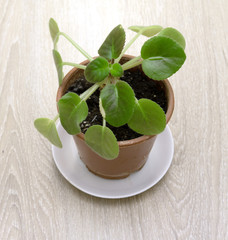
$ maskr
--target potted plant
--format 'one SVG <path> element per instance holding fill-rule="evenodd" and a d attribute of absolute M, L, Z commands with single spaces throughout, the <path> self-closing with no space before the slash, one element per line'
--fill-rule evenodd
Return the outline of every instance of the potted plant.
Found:
<path fill-rule="evenodd" d="M 186 58 L 184 50 L 185 46 L 185 40 L 181 33 L 173 28 L 166 28 L 156 25 L 144 27 L 140 26 L 132 26 L 128 28 L 137 33 L 125 46 L 125 32 L 121 25 L 114 28 L 107 37 L 98 51 L 99 56 L 93 58 L 66 34 L 60 31 L 56 22 L 51 18 L 49 22 L 50 33 L 54 44 L 53 55 L 58 74 L 59 86 L 57 94 L 57 102 L 58 114 L 54 119 L 38 118 L 33 122 L 39 132 L 49 139 L 52 144 L 62 147 L 55 123 L 58 118 L 66 131 L 73 136 L 77 146 L 81 160 L 85 163 L 89 170 L 102 177 L 115 179 L 126 177 L 131 173 L 142 168 L 146 161 L 157 135 L 164 130 L 172 114 L 174 105 L 173 91 L 167 79 L 181 68 Z M 57 49 L 58 40 L 61 35 L 72 44 L 88 59 L 80 64 L 62 61 L 61 56 Z M 139 98 L 135 92 L 141 93 L 142 80 L 151 84 L 163 94 L 167 105 L 165 110 L 159 104 L 143 95 Z M 150 38 L 142 45 L 140 55 L 135 57 L 124 54 L 141 34 Z M 134 137 L 116 139 L 117 135 L 122 133 L 123 125 Z M 124 77 L 126 72 L 130 75 L 136 75 L 136 86 L 133 91 L 131 84 L 132 76 L 127 81 Z M 64 64 L 75 67 L 64 77 L 63 70 Z M 94 104 L 92 96 L 96 95 Z M 99 121 L 93 120 L 99 117 Z M 70 91 L 75 88 L 75 92 Z"/>

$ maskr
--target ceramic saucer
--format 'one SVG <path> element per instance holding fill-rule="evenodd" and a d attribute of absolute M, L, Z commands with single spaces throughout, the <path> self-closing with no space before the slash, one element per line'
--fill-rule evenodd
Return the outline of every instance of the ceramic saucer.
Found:
<path fill-rule="evenodd" d="M 56 147 L 52 145 L 52 152 L 55 163 L 60 172 L 73 186 L 86 193 L 97 197 L 113 199 L 124 198 L 139 194 L 147 190 L 156 184 L 165 174 L 169 168 L 173 158 L 174 148 L 174 144 L 172 134 L 168 125 L 162 133 L 158 135 L 152 150 L 150 153 L 148 160 L 142 169 L 126 178 L 125 179 L 115 180 L 104 179 L 93 174 L 89 171 L 80 159 L 72 136 L 68 134 L 63 128 L 59 122 L 57 128 L 61 140 L 63 145 L 62 149 Z"/>

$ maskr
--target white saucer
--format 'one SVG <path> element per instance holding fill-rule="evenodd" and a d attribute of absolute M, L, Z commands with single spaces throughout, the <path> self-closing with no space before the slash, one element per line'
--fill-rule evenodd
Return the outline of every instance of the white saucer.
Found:
<path fill-rule="evenodd" d="M 165 174 L 169 168 L 172 161 L 174 150 L 174 144 L 170 128 L 167 126 L 165 130 L 159 135 L 158 135 L 147 162 L 141 170 L 124 179 L 118 180 L 114 180 L 104 179 L 91 173 L 81 161 L 78 154 L 77 149 L 72 136 L 68 135 L 61 125 L 59 122 L 57 127 L 63 146 L 62 150 L 52 145 L 52 154 L 57 167 L 63 176 L 75 187 L 86 193 L 97 197 L 113 199 L 124 198 L 139 194 L 147 190 L 156 184 Z"/>

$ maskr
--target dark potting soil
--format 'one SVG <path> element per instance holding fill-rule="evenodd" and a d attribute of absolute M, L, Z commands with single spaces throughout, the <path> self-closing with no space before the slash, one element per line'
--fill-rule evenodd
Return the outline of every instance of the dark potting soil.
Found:
<path fill-rule="evenodd" d="M 130 71 L 128 70 L 124 72 L 124 75 L 120 79 L 127 82 L 131 86 L 135 93 L 136 99 L 145 98 L 150 99 L 154 101 L 160 105 L 165 112 L 167 111 L 167 99 L 165 93 L 163 84 L 157 81 L 148 78 L 142 72 L 138 71 Z M 87 117 L 81 124 L 81 130 L 84 134 L 88 128 L 92 125 L 102 125 L 103 120 L 99 110 L 99 95 L 100 91 L 98 89 L 87 101 L 88 109 L 89 107 L 89 112 Z M 127 124 L 117 128 L 110 125 L 106 122 L 106 126 L 112 130 L 116 137 L 118 141 L 128 140 L 136 138 L 142 135 L 139 134 L 130 129 Z M 79 95 L 89 88 L 92 84 L 86 81 L 84 77 L 81 78 L 74 82 L 69 88 L 67 92 L 74 92 Z"/>

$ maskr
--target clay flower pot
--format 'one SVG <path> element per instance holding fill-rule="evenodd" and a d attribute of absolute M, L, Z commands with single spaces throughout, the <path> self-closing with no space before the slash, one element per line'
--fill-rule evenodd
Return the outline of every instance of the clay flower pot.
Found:
<path fill-rule="evenodd" d="M 85 142 L 83 133 L 73 136 L 75 142 L 77 146 L 78 152 L 81 159 L 90 171 L 99 176 L 104 178 L 115 179 L 119 179 L 124 178 L 128 176 L 132 173 L 142 168 L 146 162 L 149 154 L 151 150 L 156 139 L 156 135 L 150 136 L 142 136 L 131 140 L 121 141 L 118 142 L 120 150 L 119 151 L 119 155 L 116 159 L 112 160 L 107 160 L 102 158 L 89 148 Z M 83 75 L 84 70 L 73 68 L 65 77 L 62 84 L 59 88 L 57 94 L 57 101 L 64 95 L 71 84 L 78 78 Z M 166 115 L 166 123 L 168 123 L 172 115 L 174 107 L 174 97 L 172 88 L 168 80 L 164 80 L 159 83 L 164 84 L 164 86 L 168 102 L 167 110 Z M 124 55 L 122 59 L 122 64 L 134 57 L 128 55 Z M 80 64 L 86 65 L 90 62 L 87 60 Z M 138 68 L 139 72 L 141 70 Z"/>

